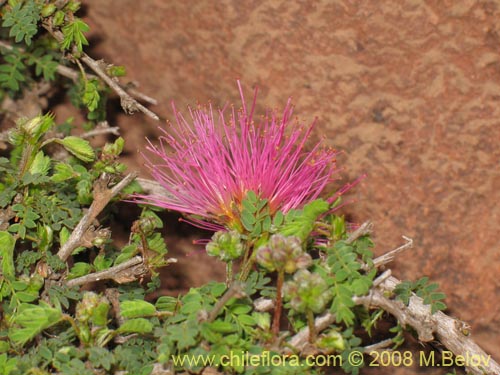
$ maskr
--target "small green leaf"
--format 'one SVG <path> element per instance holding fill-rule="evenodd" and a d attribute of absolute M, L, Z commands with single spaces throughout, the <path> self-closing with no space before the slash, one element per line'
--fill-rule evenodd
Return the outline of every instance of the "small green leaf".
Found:
<path fill-rule="evenodd" d="M 15 343 L 19 345 L 23 345 L 47 328 L 59 322 L 62 317 L 62 313 L 59 309 L 51 307 L 51 306 L 44 302 L 40 302 L 40 306 L 32 305 L 22 305 L 19 309 L 19 313 L 15 315 L 13 320 L 14 324 L 18 325 L 22 328 L 15 327 L 11 327 L 8 334 L 9 338 Z"/>
<path fill-rule="evenodd" d="M 88 45 L 88 42 L 83 33 L 89 31 L 89 26 L 79 18 L 75 18 L 74 21 L 63 27 L 62 30 L 64 37 L 61 45 L 63 49 L 69 50 L 72 46 L 74 44 L 79 52 L 83 52 L 83 45 Z"/>
<path fill-rule="evenodd" d="M 122 333 L 149 333 L 153 331 L 153 324 L 146 319 L 142 318 L 135 318 L 137 319 L 126 320 L 117 330 L 117 332 Z"/>
<path fill-rule="evenodd" d="M 209 323 L 210 330 L 211 329 L 216 332 L 225 333 L 229 333 L 234 332 L 236 331 L 236 327 L 232 324 L 228 322 L 217 320 L 213 321 L 215 322 Z"/>
<path fill-rule="evenodd" d="M 90 112 L 94 111 L 98 108 L 100 97 L 99 93 L 98 88 L 99 81 L 95 80 L 85 80 L 84 91 L 82 99 L 83 104 L 87 107 Z"/>
<path fill-rule="evenodd" d="M 68 280 L 76 278 L 87 275 L 91 272 L 93 268 L 92 267 L 89 263 L 83 262 L 78 262 L 73 265 L 73 266 L 68 274 L 67 278 Z"/>
<path fill-rule="evenodd" d="M 156 314 L 156 309 L 154 305 L 150 303 L 143 300 L 127 300 L 120 303 L 120 313 L 123 318 L 134 318 L 144 316 L 152 316 Z"/>
<path fill-rule="evenodd" d="M 29 169 L 29 172 L 34 175 L 35 174 L 39 174 L 45 176 L 48 172 L 50 168 L 50 164 L 51 160 L 49 157 L 44 155 L 43 151 L 39 151 L 36 155 Z"/>
<path fill-rule="evenodd" d="M 79 159 L 85 162 L 92 162 L 95 158 L 95 154 L 93 149 L 90 145 L 88 141 L 78 137 L 74 136 L 68 136 L 61 140 L 56 140 L 56 142 L 62 144 L 65 148 Z"/>
<path fill-rule="evenodd" d="M 160 311 L 168 311 L 172 312 L 175 311 L 179 303 L 178 299 L 174 297 L 170 296 L 162 296 L 157 299 L 157 300 L 155 304 L 156 309 Z"/>

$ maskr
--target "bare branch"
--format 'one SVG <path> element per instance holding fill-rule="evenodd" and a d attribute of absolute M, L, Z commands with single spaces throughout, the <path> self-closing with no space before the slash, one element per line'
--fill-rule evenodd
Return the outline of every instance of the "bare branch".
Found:
<path fill-rule="evenodd" d="M 217 317 L 224 306 L 231 298 L 236 297 L 240 297 L 244 296 L 243 286 L 244 285 L 238 282 L 234 282 L 225 293 L 217 302 L 210 312 L 207 319 L 208 322 L 213 322 Z"/>
<path fill-rule="evenodd" d="M 390 346 L 394 345 L 394 341 L 393 343 L 392 339 L 387 339 L 378 343 L 370 345 L 364 347 L 363 352 L 366 354 L 368 354 L 374 351 L 377 351 L 383 349 L 387 350 L 386 348 L 390 347 Z"/>
<path fill-rule="evenodd" d="M 474 366 L 472 362 L 466 364 L 468 371 L 474 374 L 500 374 L 500 365 L 496 362 L 473 341 L 467 325 L 459 320 L 451 317 L 439 311 L 431 315 L 430 306 L 424 304 L 422 299 L 413 294 L 407 307 L 402 301 L 387 297 L 401 281 L 392 276 L 387 278 L 376 287 L 372 289 L 368 295 L 354 298 L 355 303 L 364 305 L 370 308 L 381 308 L 396 317 L 402 326 L 410 326 L 416 330 L 420 341 L 425 342 L 437 340 L 457 356 L 480 358 L 481 365 Z"/>
<path fill-rule="evenodd" d="M 103 61 L 97 61 L 93 59 L 86 54 L 82 52 L 81 60 L 92 70 L 111 88 L 117 93 L 120 98 L 122 107 L 126 113 L 133 113 L 136 111 L 140 111 L 153 119 L 158 121 L 159 117 L 153 112 L 141 104 L 133 98 L 120 86 L 118 82 L 109 76 L 105 71 L 102 66 L 105 65 Z"/>
<path fill-rule="evenodd" d="M 301 352 L 309 343 L 309 328 L 305 327 L 292 337 L 287 343 L 291 348 L 285 348 L 284 353 L 288 354 L 292 352 L 292 348 L 295 350 Z M 329 312 L 328 312 L 315 319 L 315 328 L 316 332 L 322 331 L 335 322 L 335 315 Z"/>
<path fill-rule="evenodd" d="M 82 138 L 90 138 L 97 135 L 108 134 L 112 134 L 118 136 L 120 135 L 119 131 L 119 127 L 110 127 L 107 121 L 106 121 L 99 123 L 97 127 L 94 129 L 85 133 L 80 136 Z"/>
<path fill-rule="evenodd" d="M 377 268 L 390 262 L 394 260 L 395 256 L 405 250 L 413 247 L 413 239 L 410 238 L 405 236 L 402 236 L 406 241 L 407 242 L 403 245 L 386 253 L 385 254 L 374 259 L 374 266 Z"/>
<path fill-rule="evenodd" d="M 369 221 L 365 221 L 362 225 L 349 235 L 345 242 L 349 244 L 353 243 L 355 240 L 364 235 L 371 233 L 373 226 L 373 224 Z"/>
<path fill-rule="evenodd" d="M 93 221 L 109 202 L 114 197 L 126 186 L 135 179 L 136 175 L 135 173 L 131 173 L 110 189 L 107 189 L 107 187 L 103 186 L 106 182 L 102 176 L 98 181 L 94 187 L 94 199 L 86 214 L 81 219 L 71 234 L 69 238 L 60 249 L 57 254 L 61 260 L 66 261 L 75 249 L 81 245 L 82 239 L 89 229 Z"/>
<path fill-rule="evenodd" d="M 135 266 L 143 263 L 143 260 L 141 256 L 136 256 L 118 265 L 102 271 L 93 273 L 77 278 L 69 280 L 65 283 L 68 287 L 72 287 L 82 285 L 93 282 L 110 279 L 115 279 L 116 275 Z"/>

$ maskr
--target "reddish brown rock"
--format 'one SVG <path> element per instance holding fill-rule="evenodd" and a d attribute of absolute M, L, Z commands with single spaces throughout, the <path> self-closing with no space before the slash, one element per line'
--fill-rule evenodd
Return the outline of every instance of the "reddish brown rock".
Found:
<path fill-rule="evenodd" d="M 229 101 L 239 103 L 235 79 L 240 78 L 246 86 L 248 100 L 256 83 L 261 89 L 259 101 L 279 108 L 293 95 L 298 117 L 306 123 L 319 116 L 317 135 L 326 137 L 327 144 L 346 151 L 340 161 L 346 168 L 346 179 L 353 179 L 365 171 L 369 176 L 355 194 L 358 202 L 344 209 L 351 219 L 359 222 L 369 219 L 375 223 L 376 252 L 381 253 L 402 244 L 401 234 L 414 238 L 415 248 L 397 260 L 393 271 L 398 277 L 413 279 L 426 275 L 439 282 L 446 293 L 452 314 L 471 323 L 478 342 L 499 359 L 500 241 L 498 233 L 500 226 L 500 56 L 499 4 L 494 1 L 414 1 L 344 1 L 293 2 L 281 0 L 244 2 L 232 1 L 181 1 L 89 0 L 87 18 L 94 34 L 103 38 L 91 54 L 126 66 L 130 77 L 140 82 L 142 91 L 157 98 L 161 104 L 154 110 L 171 119 L 169 100 L 175 100 L 179 107 L 211 100 L 217 107 Z M 145 136 L 157 135 L 157 124 L 143 117 L 119 115 L 116 120 L 126 137 L 130 168 L 142 168 L 136 153 Z M 198 260 L 185 267 L 199 278 L 200 271 L 192 268 L 207 262 Z"/>

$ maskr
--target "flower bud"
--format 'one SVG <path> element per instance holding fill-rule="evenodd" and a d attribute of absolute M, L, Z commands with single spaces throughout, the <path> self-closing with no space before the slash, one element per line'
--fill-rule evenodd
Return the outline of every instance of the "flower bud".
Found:
<path fill-rule="evenodd" d="M 312 263 L 312 259 L 308 253 L 304 252 L 299 238 L 294 236 L 287 237 L 280 234 L 274 234 L 270 239 L 268 243 L 257 250 L 256 259 L 261 266 L 272 272 L 277 270 L 286 272 L 287 273 L 293 273 L 298 269 L 306 268 Z"/>
<path fill-rule="evenodd" d="M 330 300 L 332 296 L 327 284 L 319 274 L 311 273 L 307 270 L 301 269 L 294 275 L 293 280 L 286 282 L 283 289 L 283 293 L 286 300 L 290 301 L 292 308 L 299 312 L 303 312 L 310 310 L 315 313 L 319 313 L 323 311 Z"/>
<path fill-rule="evenodd" d="M 208 255 L 213 256 L 219 257 L 222 261 L 226 262 L 237 259 L 243 254 L 244 248 L 242 243 L 240 234 L 236 231 L 231 231 L 227 232 L 223 231 L 219 231 L 212 236 L 211 241 L 207 244 L 206 249 Z"/>

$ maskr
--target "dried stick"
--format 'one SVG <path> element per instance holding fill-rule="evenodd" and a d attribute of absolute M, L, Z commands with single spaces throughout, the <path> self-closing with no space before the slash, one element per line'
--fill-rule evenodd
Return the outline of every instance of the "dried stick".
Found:
<path fill-rule="evenodd" d="M 305 327 L 292 337 L 288 342 L 289 347 L 285 348 L 284 353 L 288 354 L 292 353 L 292 349 L 301 352 L 309 343 L 309 328 Z M 319 332 L 325 329 L 335 322 L 335 315 L 329 312 L 328 312 L 317 318 L 316 317 L 314 325 L 316 332 Z"/>
<path fill-rule="evenodd" d="M 125 112 L 129 114 L 133 113 L 136 111 L 142 112 L 153 119 L 159 121 L 159 116 L 141 104 L 136 100 L 129 95 L 118 83 L 105 72 L 105 68 L 102 66 L 106 64 L 101 60 L 97 61 L 90 57 L 86 53 L 82 53 L 80 59 L 92 70 L 111 88 L 117 93 L 120 98 L 121 105 Z"/>
<path fill-rule="evenodd" d="M 113 279 L 120 273 L 124 271 L 132 268 L 144 262 L 141 256 L 136 256 L 118 265 L 102 271 L 93 273 L 77 278 L 69 280 L 65 283 L 68 287 L 72 287 L 82 285 L 93 282 L 104 280 Z"/>
<path fill-rule="evenodd" d="M 405 250 L 413 247 L 413 239 L 410 238 L 403 235 L 402 237 L 406 240 L 406 243 L 401 246 L 386 253 L 385 254 L 374 259 L 374 266 L 377 268 L 390 262 L 394 260 L 395 256 Z"/>
<path fill-rule="evenodd" d="M 104 186 L 102 186 L 105 182 L 102 177 L 96 184 L 94 188 L 94 199 L 87 212 L 81 219 L 71 234 L 69 238 L 60 249 L 57 254 L 61 260 L 66 261 L 75 249 L 80 246 L 83 237 L 87 232 L 93 221 L 109 202 L 114 197 L 126 186 L 135 179 L 136 175 L 135 173 L 130 173 L 122 180 L 110 189 L 108 189 Z"/>
<path fill-rule="evenodd" d="M 244 292 L 243 289 L 244 285 L 238 282 L 234 282 L 225 293 L 217 302 L 210 312 L 207 318 L 207 322 L 213 322 L 217 317 L 224 306 L 231 298 L 236 297 L 244 296 Z"/>
<path fill-rule="evenodd" d="M 112 134 L 118 136 L 120 135 L 119 131 L 119 127 L 110 127 L 106 120 L 103 122 L 99 123 L 99 124 L 96 128 L 85 133 L 80 136 L 82 138 L 90 138 L 94 136 L 105 134 Z"/>
<path fill-rule="evenodd" d="M 356 230 L 349 234 L 349 235 L 345 242 L 349 244 L 353 243 L 355 240 L 364 235 L 371 233 L 373 226 L 373 225 L 370 221 L 366 221 L 359 227 Z"/>
<path fill-rule="evenodd" d="M 431 315 L 430 306 L 424 304 L 422 299 L 413 294 L 411 298 L 408 307 L 401 301 L 386 297 L 388 291 L 390 294 L 401 281 L 392 276 L 387 278 L 378 286 L 372 289 L 368 295 L 354 298 L 355 303 L 371 307 L 381 308 L 396 317 L 399 322 L 404 326 L 410 326 L 416 330 L 420 341 L 425 342 L 436 340 L 440 342 L 456 356 L 462 356 L 462 358 L 478 358 L 482 362 L 480 366 L 474 366 L 472 362 L 466 363 L 466 367 L 469 372 L 475 374 L 500 374 L 500 365 L 478 346 L 472 339 L 469 333 L 467 324 L 449 316 L 439 311 Z"/>

